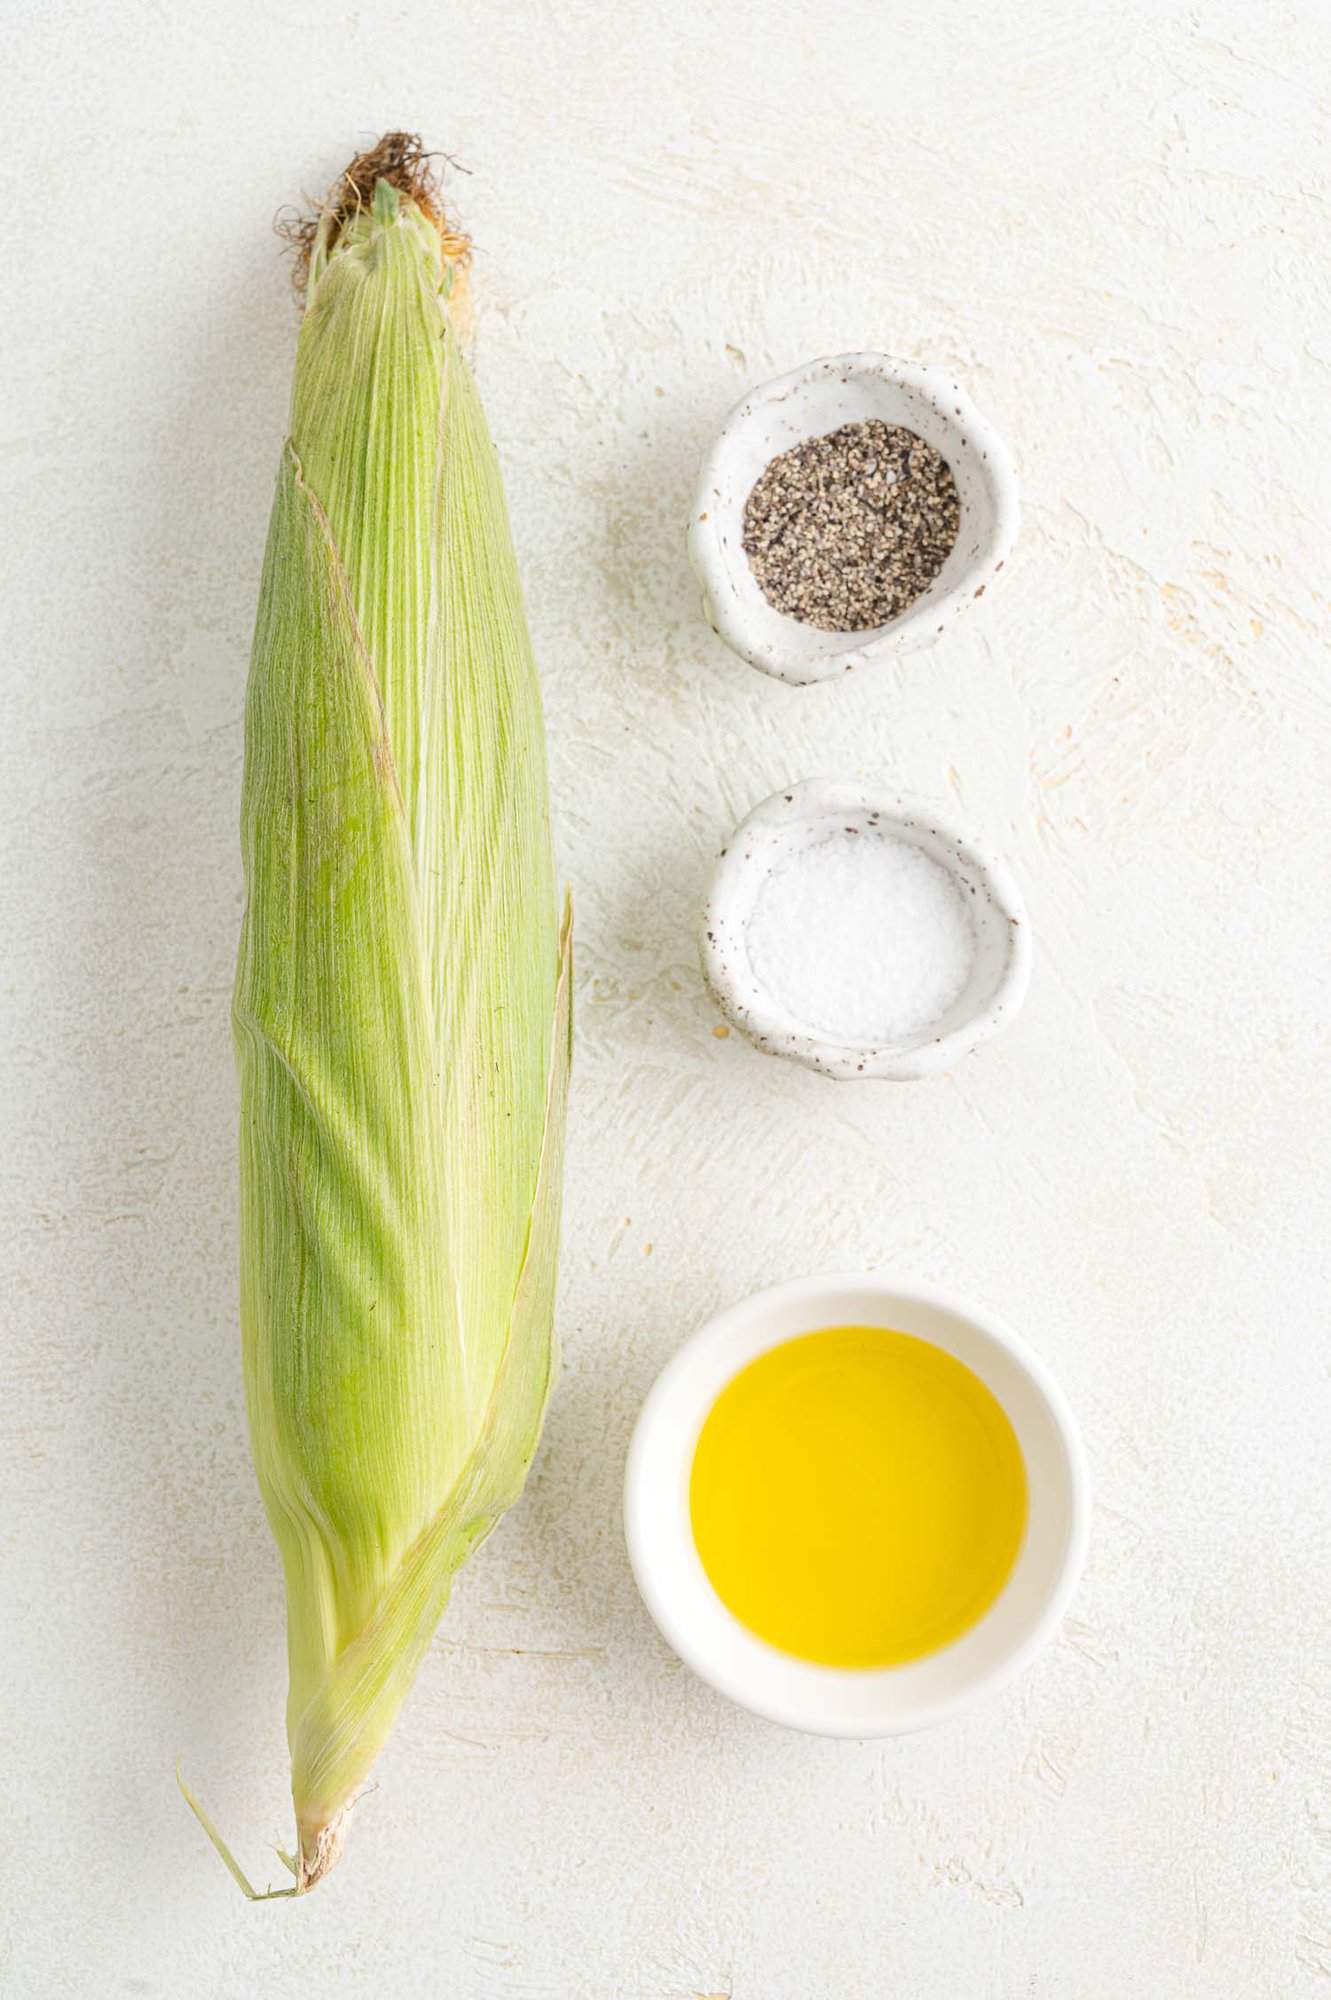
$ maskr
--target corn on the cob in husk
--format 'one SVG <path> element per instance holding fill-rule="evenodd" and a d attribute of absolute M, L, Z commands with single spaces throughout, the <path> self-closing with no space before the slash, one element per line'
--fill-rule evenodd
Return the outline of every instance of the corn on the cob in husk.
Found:
<path fill-rule="evenodd" d="M 296 1892 L 311 1888 L 336 1861 L 350 1808 L 393 1724 L 462 1562 L 520 1491 L 537 1442 L 553 1366 L 552 1318 L 569 1045 L 569 926 L 556 921 L 540 700 L 493 445 L 450 318 L 449 290 L 464 244 L 444 226 L 415 143 L 394 135 L 348 170 L 312 237 L 293 403 L 269 538 L 247 700 L 243 833 L 248 895 L 234 1001 L 241 1091 L 242 1317 L 247 1402 L 258 1477 L 287 1578 Z"/>

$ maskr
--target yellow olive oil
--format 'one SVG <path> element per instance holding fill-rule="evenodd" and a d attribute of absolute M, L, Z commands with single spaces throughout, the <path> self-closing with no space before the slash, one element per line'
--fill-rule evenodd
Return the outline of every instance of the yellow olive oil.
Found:
<path fill-rule="evenodd" d="M 725 1386 L 703 1423 L 690 1474 L 692 1531 L 704 1569 L 722 1601 L 751 1632 L 789 1654 L 819 1664 L 862 1669 L 899 1665 L 941 1648 L 969 1629 L 995 1600 L 1013 1569 L 1028 1513 L 1025 1465 L 1012 1425 L 995 1396 L 973 1371 L 939 1347 L 903 1332 L 844 1325 L 793 1338 L 761 1354 Z"/>

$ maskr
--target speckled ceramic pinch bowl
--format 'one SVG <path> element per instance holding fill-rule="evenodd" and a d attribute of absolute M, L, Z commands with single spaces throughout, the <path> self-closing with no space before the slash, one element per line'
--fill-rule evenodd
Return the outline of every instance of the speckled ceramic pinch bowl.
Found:
<path fill-rule="evenodd" d="M 869 1079 L 912 1080 L 947 1070 L 1014 1019 L 1024 997 L 1030 974 L 1031 936 L 1020 892 L 1004 860 L 945 822 L 931 807 L 886 790 L 834 779 L 808 779 L 774 794 L 747 815 L 722 851 L 711 883 L 699 951 L 706 983 L 729 1021 L 762 1051 L 794 1060 L 839 1080 Z M 916 847 L 945 869 L 964 897 L 973 928 L 974 952 L 967 982 L 943 1015 L 909 1038 L 888 1044 L 834 1038 L 794 1016 L 755 971 L 748 945 L 748 926 L 768 876 L 802 849 L 815 847 L 846 829 L 895 838 Z"/>
<path fill-rule="evenodd" d="M 799 685 L 826 680 L 881 658 L 927 646 L 982 597 L 1003 567 L 1016 536 L 1019 512 L 1015 479 L 1002 441 L 957 384 L 940 372 L 873 353 L 853 353 L 815 361 L 751 391 L 732 411 L 702 467 L 688 536 L 690 557 L 703 592 L 705 614 L 714 630 L 742 658 L 771 675 Z M 909 428 L 944 456 L 956 481 L 961 509 L 958 541 L 931 586 L 897 617 L 880 627 L 852 633 L 826 632 L 777 611 L 761 590 L 742 547 L 744 506 L 755 482 L 773 457 L 807 440 L 868 419 Z"/>
<path fill-rule="evenodd" d="M 761 1716 L 813 1733 L 847 1737 L 884 1737 L 946 1721 L 1025 1667 L 1059 1627 L 1084 1564 L 1089 1526 L 1089 1476 L 1075 1421 L 1055 1381 L 1036 1355 L 995 1317 L 936 1287 L 884 1275 L 810 1278 L 776 1286 L 723 1311 L 685 1342 L 661 1374 L 643 1406 L 630 1447 L 625 1484 L 625 1524 L 630 1562 L 646 1606 L 669 1645 L 704 1681 Z M 1027 1525 L 1014 1568 L 997 1598 L 976 1624 L 947 1646 L 900 1666 L 841 1670 L 780 1652 L 744 1627 L 713 1590 L 693 1540 L 689 1492 L 693 1458 L 703 1423 L 726 1383 L 768 1348 L 811 1331 L 837 1325 L 878 1326 L 911 1334 L 941 1348 L 971 1369 L 996 1397 L 1013 1425 L 1029 1484 Z"/>

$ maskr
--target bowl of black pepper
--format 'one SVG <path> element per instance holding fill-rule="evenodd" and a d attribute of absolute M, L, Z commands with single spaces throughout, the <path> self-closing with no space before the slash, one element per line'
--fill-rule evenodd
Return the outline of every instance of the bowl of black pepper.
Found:
<path fill-rule="evenodd" d="M 689 549 L 710 625 L 741 658 L 788 683 L 809 684 L 927 645 L 981 599 L 1005 565 L 1018 529 L 1016 482 L 1003 443 L 957 384 L 940 372 L 869 352 L 820 359 L 751 391 L 732 412 L 703 464 L 689 531 Z"/>

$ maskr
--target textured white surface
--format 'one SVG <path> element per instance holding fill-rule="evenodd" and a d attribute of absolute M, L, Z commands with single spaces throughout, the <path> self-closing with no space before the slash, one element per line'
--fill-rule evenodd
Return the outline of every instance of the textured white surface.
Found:
<path fill-rule="evenodd" d="M 1311 5 L 945 0 L 931 9 L 815 0 L 363 8 L 245 0 L 230 8 L 42 3 L 7 9 L 5 549 L 0 1260 L 5 1789 L 0 1976 L 5 1995 L 370 1995 L 542 2000 L 1191 2000 L 1316 1995 L 1331 1978 L 1328 1024 L 1326 533 L 1328 514 L 1327 14 Z M 578 899 L 581 1000 L 562 1305 L 567 1368 L 529 1495 L 464 1579 L 338 1875 L 305 1905 L 244 1906 L 174 1793 L 177 1752 L 253 1868 L 286 1835 L 280 1583 L 247 1460 L 236 1347 L 234 1095 L 227 1014 L 239 901 L 236 823 L 243 673 L 295 334 L 286 276 L 267 228 L 276 205 L 326 182 L 353 141 L 405 120 L 454 148 L 474 172 L 456 191 L 478 240 L 478 366 L 506 468 L 547 692 L 559 839 Z M 747 1288 L 807 1269 L 883 1265 L 955 1284 L 1010 1318 L 1057 1370 L 1084 1421 L 1099 1498 L 1090 1568 L 1064 1637 L 1023 1684 L 959 1729 L 872 1748 L 789 1736 L 725 1705 L 669 1658 L 633 1594 L 616 1515 L 624 1445 L 641 1394 L 685 1330 Z M 741 388 L 813 355 L 862 345 L 953 370 L 1014 446 L 1025 530 L 1001 591 L 938 650 L 829 688 L 787 689 L 739 665 L 703 628 L 681 541 L 698 455 Z M 952 1080 L 840 1086 L 715 1038 L 692 947 L 713 848 L 756 798 L 812 769 L 872 774 L 948 802 L 1007 850 L 1027 890 L 1040 958 L 1025 1013 Z"/>

